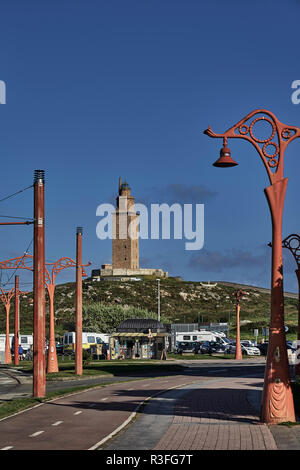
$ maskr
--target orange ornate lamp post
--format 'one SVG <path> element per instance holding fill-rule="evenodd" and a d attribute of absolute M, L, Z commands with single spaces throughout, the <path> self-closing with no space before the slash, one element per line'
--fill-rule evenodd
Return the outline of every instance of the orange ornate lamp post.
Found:
<path fill-rule="evenodd" d="M 270 211 L 272 222 L 272 263 L 271 286 L 271 307 L 270 332 L 261 409 L 261 418 L 263 422 L 274 424 L 286 421 L 295 422 L 295 415 L 293 399 L 290 381 L 290 375 L 286 344 L 284 324 L 283 281 L 282 266 L 282 221 L 284 202 L 288 178 L 284 178 L 283 168 L 284 154 L 288 144 L 300 136 L 300 129 L 294 126 L 289 126 L 282 123 L 270 112 L 263 109 L 259 109 L 252 112 L 232 127 L 222 134 L 216 134 L 209 128 L 203 132 L 212 138 L 223 138 L 223 147 L 219 158 L 213 165 L 217 167 L 230 167 L 238 165 L 231 157 L 227 144 L 228 138 L 241 138 L 247 140 L 255 147 L 261 158 L 267 172 L 271 185 L 264 189 Z M 271 131 L 270 135 L 264 139 L 258 138 L 255 134 L 255 125 L 261 121 L 268 123 Z"/>
<path fill-rule="evenodd" d="M 19 356 L 18 352 L 19 346 L 19 296 L 20 292 L 19 287 L 19 276 L 15 275 L 15 288 L 14 292 L 15 300 L 15 317 L 14 340 L 14 364 L 17 365 L 19 364 Z M 22 269 L 26 269 L 32 271 L 32 266 L 25 265 L 28 258 L 32 259 L 32 256 L 25 253 L 24 255 L 16 258 L 0 262 L 0 269 L 15 269 L 13 270 Z"/>
<path fill-rule="evenodd" d="M 47 266 L 53 265 L 52 270 L 50 274 L 46 266 L 45 271 L 45 281 L 47 288 L 49 296 L 50 305 L 49 326 L 49 347 L 48 354 L 47 373 L 53 373 L 58 372 L 58 365 L 56 348 L 55 335 L 55 329 L 54 306 L 54 302 L 55 280 L 58 273 L 64 269 L 71 267 L 77 267 L 77 263 L 69 257 L 60 258 L 60 259 L 54 263 L 46 263 Z M 81 265 L 82 275 L 87 276 Z M 86 265 L 85 266 L 90 265 L 90 263 Z"/>
<path fill-rule="evenodd" d="M 9 334 L 9 316 L 10 312 L 11 300 L 15 295 L 16 289 L 15 291 L 15 287 L 6 292 L 0 287 L 0 299 L 4 305 L 5 306 L 6 314 L 6 330 L 5 351 L 5 363 L 7 364 L 11 364 L 12 360 L 10 347 Z M 18 355 L 18 348 L 16 351 L 16 347 L 15 345 L 14 352 L 14 356 Z M 17 294 L 18 295 L 19 295 L 19 293 L 25 294 L 29 292 L 23 292 L 18 289 Z"/>
<path fill-rule="evenodd" d="M 56 350 L 55 335 L 54 303 L 55 281 L 57 274 L 64 269 L 71 267 L 75 267 L 77 271 L 79 264 L 69 257 L 64 257 L 53 263 L 45 263 L 45 284 L 47 288 L 50 302 L 49 303 L 50 307 L 49 318 L 49 344 L 47 370 L 47 373 L 51 373 L 58 372 L 58 366 Z M 0 262 L 0 269 L 25 269 L 33 271 L 32 262 L 35 258 L 31 255 L 26 253 L 24 255 L 16 258 Z M 79 291 L 79 299 L 80 297 L 80 291 L 82 297 L 82 278 L 87 275 L 84 269 L 84 267 L 92 265 L 90 262 L 84 265 L 81 265 L 81 279 L 76 273 L 76 292 Z M 15 328 L 15 348 L 18 342 L 19 320 L 18 321 L 19 303 L 16 297 Z M 15 288 L 17 293 L 19 283 L 18 276 L 16 276 L 16 281 Z M 52 266 L 51 274 L 46 266 Z M 15 364 L 18 356 L 15 353 Z M 80 253 L 80 242 L 78 246 Z M 30 260 L 30 264 L 28 264 L 28 260 Z"/>
<path fill-rule="evenodd" d="M 292 254 L 295 260 L 297 265 L 297 269 L 295 272 L 297 276 L 298 284 L 298 326 L 297 339 L 300 343 L 300 236 L 296 234 L 291 234 L 282 241 L 282 246 L 288 249 Z M 300 376 L 300 363 L 296 361 L 294 370 L 296 376 Z"/>
<path fill-rule="evenodd" d="M 0 298 L 5 307 L 6 313 L 6 330 L 5 351 L 5 363 L 7 364 L 11 364 L 12 360 L 10 347 L 9 336 L 9 320 L 10 306 L 10 302 L 14 295 L 15 289 L 15 288 L 10 289 L 7 293 L 0 287 Z"/>

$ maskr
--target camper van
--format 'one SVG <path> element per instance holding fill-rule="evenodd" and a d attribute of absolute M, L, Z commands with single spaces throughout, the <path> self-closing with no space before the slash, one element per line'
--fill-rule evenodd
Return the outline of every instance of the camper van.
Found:
<path fill-rule="evenodd" d="M 224 333 L 218 333 L 213 331 L 203 330 L 193 330 L 195 331 L 181 332 L 176 332 L 176 342 L 195 342 L 212 341 L 227 345 L 226 337 L 225 337 Z"/>
<path fill-rule="evenodd" d="M 31 349 L 32 349 L 33 345 L 33 335 L 19 335 L 19 345 L 22 346 L 23 352 L 25 353 Z M 14 348 L 14 337 L 13 335 L 12 342 L 12 348 Z"/>
<path fill-rule="evenodd" d="M 106 334 L 99 333 L 93 332 L 82 332 L 82 349 L 89 349 L 93 346 L 99 344 L 109 344 L 110 335 Z M 65 351 L 75 351 L 76 336 L 76 332 L 65 332 L 63 338 L 63 345 Z"/>

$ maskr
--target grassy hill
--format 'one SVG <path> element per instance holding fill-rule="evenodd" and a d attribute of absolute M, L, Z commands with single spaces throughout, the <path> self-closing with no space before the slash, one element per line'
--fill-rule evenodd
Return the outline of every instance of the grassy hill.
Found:
<path fill-rule="evenodd" d="M 174 278 L 161 279 L 161 315 L 170 322 L 174 323 L 193 322 L 225 322 L 229 321 L 234 327 L 235 319 L 235 309 L 233 293 L 237 288 L 241 288 L 250 294 L 241 302 L 241 317 L 242 331 L 250 331 L 257 327 L 268 326 L 270 314 L 270 292 L 265 289 L 222 282 L 218 282 L 215 287 L 205 287 L 199 282 L 189 282 Z M 155 278 L 145 278 L 141 281 L 121 282 L 113 281 L 93 282 L 89 280 L 83 280 L 83 303 L 84 309 L 97 302 L 101 302 L 107 305 L 132 306 L 141 308 L 153 313 L 153 318 L 157 317 L 157 283 Z M 75 325 L 75 283 L 57 285 L 55 293 L 55 326 L 57 335 L 61 335 L 65 331 L 74 331 Z M 21 333 L 31 333 L 33 329 L 32 293 L 20 297 L 20 317 Z M 298 307 L 297 294 L 285 294 L 285 323 L 289 328 L 289 334 L 295 335 L 297 325 Z M 5 333 L 5 311 L 3 305 L 0 305 L 0 332 Z M 13 333 L 14 317 L 14 303 L 12 302 L 10 317 L 10 328 Z M 47 297 L 46 313 L 47 317 L 46 331 L 48 331 L 49 306 Z"/>

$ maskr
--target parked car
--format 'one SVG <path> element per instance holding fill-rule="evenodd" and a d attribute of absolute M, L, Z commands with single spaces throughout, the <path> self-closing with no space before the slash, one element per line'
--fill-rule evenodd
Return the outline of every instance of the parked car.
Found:
<path fill-rule="evenodd" d="M 250 340 L 241 340 L 240 342 L 247 347 L 247 346 L 250 347 L 255 347 L 255 342 Z"/>
<path fill-rule="evenodd" d="M 200 353 L 200 350 L 201 342 L 179 342 L 176 347 L 174 351 L 177 354 L 187 353 L 192 354 L 196 354 Z"/>
<path fill-rule="evenodd" d="M 176 354 L 179 354 L 181 349 L 182 349 L 182 347 L 187 343 L 180 342 L 176 342 L 176 346 L 174 350 L 175 355 Z"/>
<path fill-rule="evenodd" d="M 227 352 L 228 353 L 230 354 L 235 353 L 236 343 L 236 342 L 232 340 L 230 344 L 228 345 Z"/>
<path fill-rule="evenodd" d="M 210 352 L 210 343 L 209 341 L 205 341 L 201 344 L 200 349 L 201 354 L 209 354 Z"/>
<path fill-rule="evenodd" d="M 226 352 L 227 348 L 228 347 L 218 342 L 209 341 L 205 341 L 205 343 L 204 341 L 200 347 L 200 350 L 202 354 L 225 353 Z"/>
<path fill-rule="evenodd" d="M 297 349 L 296 343 L 291 341 L 286 341 L 286 345 L 288 353 L 289 353 L 289 350 L 291 353 L 295 353 Z M 263 342 L 265 343 L 258 344 L 258 346 L 257 346 L 260 351 L 262 355 L 267 355 L 268 345 L 269 343 L 267 342 Z"/>
<path fill-rule="evenodd" d="M 254 346 L 250 346 L 246 345 L 241 342 L 241 348 L 242 354 L 246 355 L 257 356 L 261 355 L 260 349 Z M 236 341 L 231 343 L 228 349 L 228 353 L 235 354 L 236 348 Z"/>
<path fill-rule="evenodd" d="M 194 354 L 194 347 L 192 343 L 190 342 L 185 342 L 187 343 L 180 342 L 177 348 L 177 354 L 184 354 L 182 353 L 190 354 Z"/>
<path fill-rule="evenodd" d="M 243 354 L 254 356 L 260 356 L 261 354 L 259 349 L 255 346 L 247 346 L 243 344 L 241 344 L 242 351 L 242 355 Z"/>
<path fill-rule="evenodd" d="M 194 354 L 201 354 L 200 348 L 202 343 L 204 342 L 199 342 L 199 341 L 197 342 L 193 342 Z"/>
<path fill-rule="evenodd" d="M 289 349 L 293 351 L 291 352 L 295 352 L 297 348 L 297 346 L 296 342 L 290 341 L 286 341 L 287 349 L 288 351 Z"/>
<path fill-rule="evenodd" d="M 268 346 L 268 342 L 263 342 L 265 343 L 261 343 L 257 345 L 257 347 L 260 351 L 262 356 L 263 355 L 267 355 Z"/>

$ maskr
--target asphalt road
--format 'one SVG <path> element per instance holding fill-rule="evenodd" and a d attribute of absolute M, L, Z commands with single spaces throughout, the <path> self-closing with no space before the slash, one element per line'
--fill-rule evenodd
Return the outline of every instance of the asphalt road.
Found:
<path fill-rule="evenodd" d="M 135 417 L 135 413 L 145 400 L 155 396 L 156 407 L 152 412 L 148 404 L 143 408 L 149 417 L 160 415 L 159 425 L 160 435 L 166 428 L 170 414 L 170 408 L 172 400 L 189 390 L 190 384 L 204 383 L 215 377 L 223 378 L 234 377 L 263 377 L 265 363 L 262 357 L 256 360 L 233 361 L 229 360 L 199 361 L 183 361 L 185 369 L 180 375 L 174 375 L 134 380 L 134 377 L 118 377 L 114 380 L 122 383 L 116 383 L 74 394 L 39 405 L 32 409 L 0 421 L 0 449 L 11 450 L 74 450 L 99 449 L 113 445 L 118 431 L 130 420 Z M 5 386 L 7 392 L 24 394 L 31 393 L 31 384 L 18 385 L 1 382 L 6 379 L 0 373 L 0 378 L 1 391 Z M 51 383 L 47 384 L 47 390 L 62 388 L 74 387 L 74 381 L 69 382 Z M 151 444 L 161 436 L 151 433 L 147 436 L 154 441 L 149 443 L 151 449 Z M 94 379 L 79 382 L 84 384 L 97 383 Z M 166 395 L 162 395 L 158 398 L 162 392 L 169 390 Z M 180 387 L 177 393 L 174 387 Z M 123 438 L 121 433 L 118 438 Z"/>

